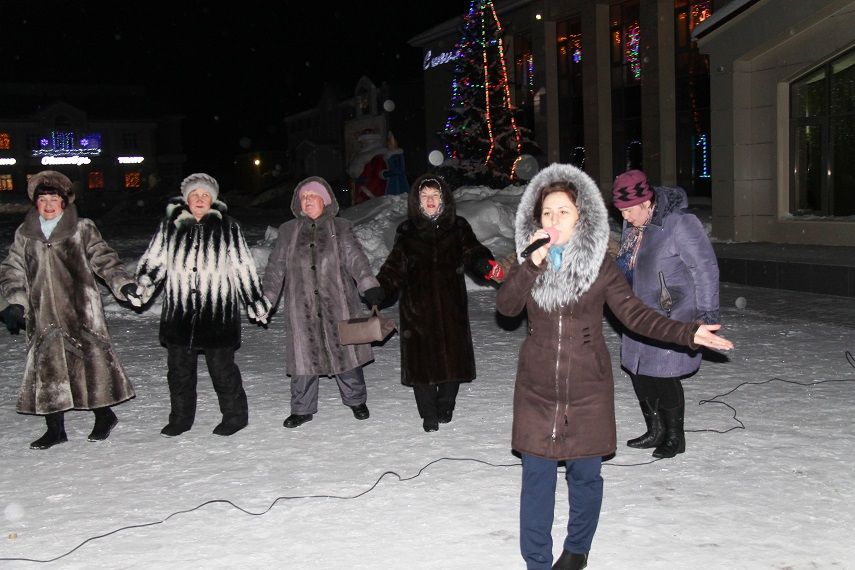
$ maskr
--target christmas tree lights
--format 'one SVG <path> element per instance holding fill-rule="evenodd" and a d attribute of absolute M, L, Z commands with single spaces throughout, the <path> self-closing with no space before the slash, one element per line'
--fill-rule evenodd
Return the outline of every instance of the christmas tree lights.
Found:
<path fill-rule="evenodd" d="M 463 24 L 461 37 L 455 46 L 456 62 L 452 80 L 450 109 L 443 132 L 439 133 L 444 143 L 447 156 L 461 164 L 479 164 L 498 174 L 513 178 L 516 159 L 521 155 L 523 138 L 514 116 L 502 37 L 503 30 L 496 13 L 492 0 L 472 0 Z"/>

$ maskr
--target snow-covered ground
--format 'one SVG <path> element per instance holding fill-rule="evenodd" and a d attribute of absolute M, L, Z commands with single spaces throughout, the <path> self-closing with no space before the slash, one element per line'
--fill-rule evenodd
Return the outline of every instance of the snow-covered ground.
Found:
<path fill-rule="evenodd" d="M 121 421 L 105 443 L 86 442 L 94 417 L 86 411 L 66 414 L 69 442 L 43 452 L 27 448 L 44 430 L 43 418 L 15 414 L 16 391 L 22 374 L 26 338 L 0 333 L 0 510 L 0 567 L 14 569 L 44 566 L 75 569 L 151 568 L 464 569 L 521 568 L 517 524 L 520 466 L 509 448 L 514 375 L 525 327 L 495 315 L 493 288 L 470 285 L 470 310 L 479 377 L 462 388 L 453 422 L 434 433 L 423 432 L 411 390 L 400 385 L 398 336 L 375 349 L 376 361 L 366 367 L 371 419 L 358 422 L 340 402 L 334 380 L 322 379 L 319 412 L 313 421 L 293 430 L 281 427 L 289 411 L 289 384 L 284 372 L 283 321 L 275 316 L 267 330 L 246 323 L 238 358 L 250 404 L 250 426 L 230 438 L 211 435 L 220 415 L 204 363 L 200 364 L 199 405 L 194 429 L 175 439 L 159 436 L 169 411 L 165 355 L 157 340 L 158 306 L 139 315 L 104 298 L 114 344 L 136 388 L 137 398 L 115 408 Z M 605 501 L 589 562 L 590 569 L 776 569 L 855 568 L 855 468 L 855 372 L 845 353 L 854 351 L 855 306 L 850 299 L 724 284 L 722 288 L 723 333 L 738 347 L 726 356 L 711 355 L 697 376 L 685 382 L 687 451 L 673 460 L 652 461 L 649 451 L 626 448 L 622 442 L 644 430 L 629 380 L 618 368 L 618 336 L 607 326 L 615 378 L 619 446 L 616 457 L 604 465 Z M 459 210 L 498 257 L 511 253 L 513 212 L 521 189 L 473 189 L 458 190 Z M 403 198 L 385 198 L 346 210 L 376 270 L 388 251 L 396 225 L 406 215 Z M 109 241 L 132 266 L 156 225 L 135 223 L 134 229 L 103 228 Z M 261 267 L 265 264 L 274 220 L 243 222 Z M 567 520 L 566 490 L 559 486 L 554 532 L 556 554 L 560 551 Z M 384 312 L 397 320 L 396 305 Z"/>

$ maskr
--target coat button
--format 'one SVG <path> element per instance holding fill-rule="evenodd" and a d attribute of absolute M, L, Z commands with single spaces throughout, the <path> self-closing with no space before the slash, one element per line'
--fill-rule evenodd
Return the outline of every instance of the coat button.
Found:
<path fill-rule="evenodd" d="M 315 264 L 314 266 L 313 264 L 310 268 L 311 270 L 315 270 L 316 268 Z"/>
<path fill-rule="evenodd" d="M 194 267 L 193 266 L 192 271 L 196 272 L 198 270 L 196 269 L 198 268 Z"/>
<path fill-rule="evenodd" d="M 310 248 L 314 248 L 315 246 L 314 242 L 313 244 L 312 242 L 309 246 Z"/>
<path fill-rule="evenodd" d="M 318 295 L 319 294 L 319 290 L 317 289 L 315 289 L 314 292 L 315 295 Z"/>

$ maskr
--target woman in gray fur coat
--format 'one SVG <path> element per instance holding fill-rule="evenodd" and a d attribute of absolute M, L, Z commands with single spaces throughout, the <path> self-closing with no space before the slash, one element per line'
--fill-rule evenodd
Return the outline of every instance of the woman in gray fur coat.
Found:
<path fill-rule="evenodd" d="M 520 512 L 520 549 L 528 569 L 584 569 L 599 519 L 603 487 L 601 460 L 616 451 L 612 369 L 602 330 L 603 310 L 605 303 L 625 326 L 643 336 L 695 348 L 702 345 L 718 349 L 731 349 L 731 343 L 713 333 L 719 326 L 677 322 L 663 317 L 635 297 L 615 263 L 606 254 L 609 231 L 606 208 L 598 187 L 586 174 L 571 165 L 553 164 L 534 176 L 525 190 L 516 213 L 516 245 L 518 253 L 545 235 L 544 228 L 555 228 L 559 236 L 513 266 L 497 297 L 497 310 L 510 317 L 527 310 L 528 335 L 522 346 L 515 387 L 512 439 L 512 448 L 521 454 L 523 467 Z M 569 522 L 561 556 L 552 567 L 552 529 L 558 462 L 565 462 L 569 499 Z"/>
<path fill-rule="evenodd" d="M 96 276 L 103 280 L 117 299 L 139 305 L 134 279 L 129 276 L 114 250 L 109 247 L 92 221 L 78 216 L 74 202 L 75 196 L 70 179 L 58 171 L 41 171 L 28 181 L 28 194 L 34 205 L 19 228 L 6 258 L 0 265 L 0 291 L 9 303 L 2 318 L 13 335 L 26 328 L 28 347 L 24 375 L 16 408 L 19 413 L 45 415 L 47 432 L 29 446 L 35 449 L 45 449 L 67 441 L 64 423 L 64 412 L 72 409 L 93 410 L 96 424 L 87 438 L 92 441 L 106 440 L 118 420 L 110 407 L 134 397 L 134 390 L 111 344 Z"/>
<path fill-rule="evenodd" d="M 241 342 L 241 310 L 245 304 L 250 318 L 263 324 L 270 305 L 263 295 L 254 260 L 237 221 L 227 215 L 226 204 L 218 200 L 219 186 L 215 178 L 203 173 L 194 173 L 185 178 L 181 185 L 182 198 L 175 199 L 167 206 L 167 213 L 138 264 L 136 273 L 143 304 L 150 300 L 161 283 L 165 283 L 160 326 L 160 342 L 168 349 L 167 374 L 171 407 L 168 424 L 160 431 L 165 437 L 174 437 L 191 429 L 195 418 L 198 356 L 203 352 L 218 400 L 223 420 L 212 430 L 215 435 L 230 436 L 248 425 L 248 405 L 239 368 L 235 362 L 235 353 Z"/>
<path fill-rule="evenodd" d="M 311 420 L 317 411 L 319 376 L 335 376 L 343 403 L 350 407 L 356 420 L 368 419 L 367 392 L 362 367 L 374 358 L 370 344 L 341 345 L 338 333 L 338 321 L 362 316 L 360 291 L 371 305 L 379 305 L 383 298 L 383 293 L 349 221 L 338 217 L 339 205 L 329 184 L 321 177 L 309 177 L 296 185 L 291 205 L 295 218 L 281 225 L 263 277 L 264 292 L 275 307 L 281 293 L 284 297 L 288 338 L 286 342 L 286 373 L 291 376 L 291 391 L 290 414 L 282 424 L 287 428 L 295 428 Z"/>
<path fill-rule="evenodd" d="M 678 187 L 651 187 L 643 171 L 630 170 L 617 177 L 613 185 L 613 202 L 625 220 L 617 262 L 636 295 L 650 307 L 671 319 L 716 324 L 720 322 L 719 301 L 719 273 L 716 256 L 708 237 L 697 217 L 686 211 L 687 199 L 685 191 Z M 626 442 L 630 448 L 655 448 L 652 455 L 657 458 L 670 458 L 685 451 L 684 420 L 685 401 L 681 380 L 697 372 L 701 363 L 701 352 L 692 349 L 642 338 L 628 331 L 622 335 L 621 365 L 630 375 L 648 429 L 645 433 Z"/>

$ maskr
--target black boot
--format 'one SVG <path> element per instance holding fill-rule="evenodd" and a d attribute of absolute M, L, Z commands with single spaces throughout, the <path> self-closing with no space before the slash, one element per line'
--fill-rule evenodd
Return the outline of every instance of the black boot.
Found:
<path fill-rule="evenodd" d="M 654 451 L 652 455 L 656 458 L 672 458 L 677 454 L 685 452 L 684 417 L 684 404 L 677 407 L 668 409 L 660 409 L 659 411 L 662 416 L 665 428 L 665 437 L 663 442 Z"/>
<path fill-rule="evenodd" d="M 658 400 L 652 403 L 648 400 L 644 400 L 639 402 L 643 416 L 646 422 L 647 430 L 644 434 L 636 438 L 628 440 L 626 443 L 629 447 L 642 449 L 647 448 L 657 447 L 664 441 L 665 431 L 663 421 L 658 409 Z"/>
<path fill-rule="evenodd" d="M 109 436 L 112 430 L 119 421 L 110 407 L 97 408 L 92 410 L 95 416 L 95 423 L 93 429 L 87 439 L 92 442 L 106 440 Z"/>
<path fill-rule="evenodd" d="M 64 427 L 64 412 L 58 412 L 45 415 L 45 419 L 47 426 L 47 430 L 44 435 L 30 444 L 30 449 L 48 449 L 53 446 L 67 441 L 67 436 Z"/>
<path fill-rule="evenodd" d="M 567 550 L 563 550 L 562 554 L 552 567 L 553 570 L 581 570 L 587 567 L 587 560 L 588 556 L 587 554 L 571 553 Z"/>

